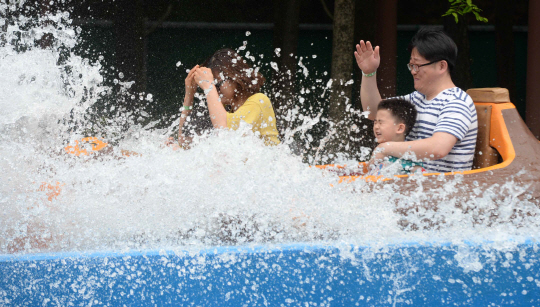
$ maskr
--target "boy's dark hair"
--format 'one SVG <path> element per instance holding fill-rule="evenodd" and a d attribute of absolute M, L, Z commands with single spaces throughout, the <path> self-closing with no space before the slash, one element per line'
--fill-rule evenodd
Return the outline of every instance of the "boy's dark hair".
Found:
<path fill-rule="evenodd" d="M 397 121 L 399 123 L 405 123 L 405 130 L 404 135 L 407 136 L 410 132 L 415 124 L 417 115 L 417 111 L 414 105 L 410 102 L 403 99 L 396 98 L 383 100 L 379 103 L 377 110 L 383 109 L 388 110 Z"/>
<path fill-rule="evenodd" d="M 259 73 L 257 68 L 253 68 L 249 63 L 234 50 L 229 48 L 225 48 L 215 52 L 212 56 L 205 61 L 201 66 L 211 68 L 214 78 L 219 79 L 221 73 L 225 79 L 229 79 L 237 84 L 239 92 L 246 92 L 250 94 L 258 93 L 265 81 L 265 78 Z"/>
<path fill-rule="evenodd" d="M 412 39 L 408 48 L 410 54 L 415 47 L 417 49 L 418 53 L 430 62 L 441 60 L 445 60 L 447 62 L 450 74 L 456 65 L 458 49 L 454 41 L 442 30 L 431 27 L 421 27 Z"/>

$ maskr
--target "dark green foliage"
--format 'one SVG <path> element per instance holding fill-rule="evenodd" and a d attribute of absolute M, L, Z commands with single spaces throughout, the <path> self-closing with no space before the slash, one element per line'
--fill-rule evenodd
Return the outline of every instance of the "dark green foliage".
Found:
<path fill-rule="evenodd" d="M 460 15 L 462 16 L 468 13 L 473 13 L 478 21 L 487 23 L 488 19 L 480 15 L 481 9 L 472 3 L 472 0 L 449 0 L 451 6 L 449 10 L 441 16 L 447 16 L 452 15 L 455 19 L 456 24 L 459 20 L 458 16 Z"/>

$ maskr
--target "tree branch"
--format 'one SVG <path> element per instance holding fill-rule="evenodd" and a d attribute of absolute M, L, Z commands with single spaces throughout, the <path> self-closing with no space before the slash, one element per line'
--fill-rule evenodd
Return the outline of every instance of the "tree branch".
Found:
<path fill-rule="evenodd" d="M 334 19 L 332 14 L 329 10 L 325 2 L 325 0 L 320 0 L 325 12 L 326 12 L 327 16 L 333 21 L 333 19 Z"/>
<path fill-rule="evenodd" d="M 155 31 L 157 28 L 159 26 L 169 17 L 171 13 L 173 8 L 173 4 L 169 4 L 166 11 L 154 25 L 152 28 L 148 29 L 145 33 L 145 35 L 148 35 Z"/>

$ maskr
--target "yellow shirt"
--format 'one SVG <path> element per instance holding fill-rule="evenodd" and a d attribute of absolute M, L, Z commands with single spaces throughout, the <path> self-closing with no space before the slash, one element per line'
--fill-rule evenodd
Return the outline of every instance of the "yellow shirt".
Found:
<path fill-rule="evenodd" d="M 276 120 L 274 110 L 268 97 L 260 92 L 249 97 L 242 106 L 233 113 L 227 113 L 227 127 L 233 130 L 238 129 L 241 120 L 251 125 L 254 133 L 259 132 L 266 145 L 276 145 L 280 143 L 276 126 Z"/>

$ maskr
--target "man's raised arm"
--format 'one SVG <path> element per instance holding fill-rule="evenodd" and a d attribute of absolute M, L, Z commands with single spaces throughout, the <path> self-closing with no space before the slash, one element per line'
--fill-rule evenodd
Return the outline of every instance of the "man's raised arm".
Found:
<path fill-rule="evenodd" d="M 377 107 L 381 99 L 376 80 L 376 71 L 380 64 L 379 46 L 373 48 L 370 42 L 365 43 L 362 39 L 359 44 L 356 45 L 356 50 L 354 53 L 357 64 L 362 71 L 362 81 L 360 95 L 363 111 L 370 111 L 368 118 L 374 121 Z"/>

